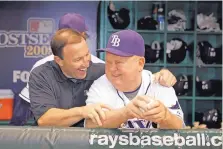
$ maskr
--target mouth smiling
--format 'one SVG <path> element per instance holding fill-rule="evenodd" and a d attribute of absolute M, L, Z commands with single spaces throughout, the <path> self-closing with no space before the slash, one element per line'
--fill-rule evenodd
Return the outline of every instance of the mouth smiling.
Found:
<path fill-rule="evenodd" d="M 81 68 L 83 69 L 79 69 L 77 70 L 81 73 L 86 73 L 87 72 L 87 68 Z"/>
<path fill-rule="evenodd" d="M 116 78 L 122 76 L 120 75 L 115 75 L 111 74 L 113 75 L 111 76 Z"/>

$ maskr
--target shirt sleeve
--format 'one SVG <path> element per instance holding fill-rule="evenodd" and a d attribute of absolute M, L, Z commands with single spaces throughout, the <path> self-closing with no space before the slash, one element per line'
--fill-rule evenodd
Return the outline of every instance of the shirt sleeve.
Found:
<path fill-rule="evenodd" d="M 183 125 L 185 125 L 184 122 L 184 114 L 182 110 L 179 102 L 177 97 L 175 93 L 175 90 L 171 87 L 167 88 L 169 87 L 161 87 L 161 88 L 158 93 L 157 98 L 161 100 L 171 113 L 177 116 L 182 119 L 183 123 Z"/>
<path fill-rule="evenodd" d="M 29 87 L 28 82 L 27 84 L 22 90 L 19 95 L 22 99 L 30 103 L 29 91 Z M 37 67 L 47 62 L 48 61 L 50 61 L 54 59 L 54 55 L 50 55 L 46 57 L 37 61 L 33 66 L 30 71 L 30 74 L 32 70 Z"/>
<path fill-rule="evenodd" d="M 51 108 L 55 108 L 57 107 L 57 103 L 53 92 L 50 87 L 50 85 L 44 75 L 40 73 L 36 73 L 34 68 L 31 74 L 29 80 L 29 85 L 30 101 L 31 109 L 34 115 L 36 120 L 37 120 L 46 112 Z"/>
<path fill-rule="evenodd" d="M 29 89 L 28 82 L 27 84 L 22 90 L 19 94 L 19 95 L 21 98 L 29 103 L 30 103 L 29 94 Z"/>

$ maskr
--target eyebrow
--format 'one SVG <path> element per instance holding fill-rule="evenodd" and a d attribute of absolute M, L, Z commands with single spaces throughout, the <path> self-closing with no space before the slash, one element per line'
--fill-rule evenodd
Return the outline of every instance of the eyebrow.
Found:
<path fill-rule="evenodd" d="M 76 57 L 78 58 L 74 58 L 73 60 L 79 59 L 83 57 Z"/>
<path fill-rule="evenodd" d="M 126 62 L 123 60 L 124 61 L 119 60 L 115 60 L 115 62 Z"/>
<path fill-rule="evenodd" d="M 88 54 L 90 54 L 90 52 L 89 52 L 83 56 L 77 57 L 72 60 L 75 60 L 81 58 L 82 58 Z"/>

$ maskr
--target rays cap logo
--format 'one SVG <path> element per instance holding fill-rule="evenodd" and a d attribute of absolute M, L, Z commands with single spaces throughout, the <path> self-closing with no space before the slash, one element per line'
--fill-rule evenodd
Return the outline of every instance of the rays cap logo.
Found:
<path fill-rule="evenodd" d="M 118 47 L 119 46 L 120 38 L 119 39 L 118 35 L 112 35 L 112 42 L 111 40 L 112 46 Z"/>

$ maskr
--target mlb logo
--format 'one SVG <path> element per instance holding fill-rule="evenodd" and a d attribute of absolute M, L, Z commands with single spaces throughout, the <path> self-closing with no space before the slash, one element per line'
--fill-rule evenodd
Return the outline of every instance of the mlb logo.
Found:
<path fill-rule="evenodd" d="M 28 32 L 37 33 L 53 33 L 54 29 L 54 24 L 55 24 L 53 19 L 45 18 L 29 18 L 27 22 L 27 28 Z"/>

